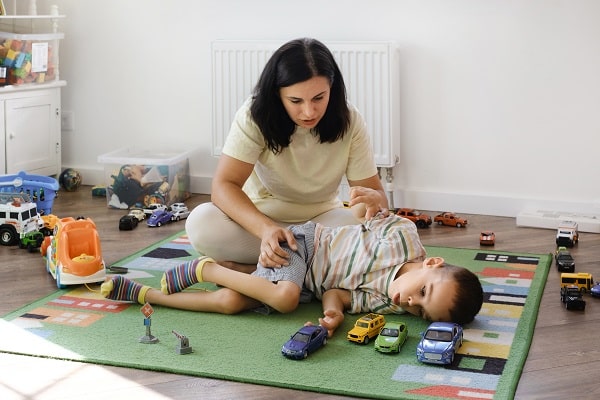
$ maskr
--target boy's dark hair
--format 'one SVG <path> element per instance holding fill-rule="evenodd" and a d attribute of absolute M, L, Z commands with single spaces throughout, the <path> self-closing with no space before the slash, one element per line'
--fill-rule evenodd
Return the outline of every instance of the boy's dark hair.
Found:
<path fill-rule="evenodd" d="M 472 321 L 481 308 L 483 301 L 483 290 L 479 278 L 471 271 L 463 267 L 446 264 L 444 268 L 448 268 L 448 272 L 450 272 L 453 278 L 457 283 L 457 289 L 453 304 L 449 311 L 453 322 L 463 325 Z"/>
<path fill-rule="evenodd" d="M 329 102 L 325 114 L 313 130 L 318 137 L 321 143 L 332 143 L 342 138 L 350 125 L 350 113 L 347 102 L 345 86 L 341 72 L 332 54 L 326 46 L 318 40 L 307 38 L 301 38 L 286 43 L 276 50 L 266 64 L 254 89 L 253 98 L 250 110 L 253 119 L 261 131 L 268 147 L 275 155 L 290 145 L 290 139 L 296 128 L 295 123 L 291 120 L 282 103 L 279 92 L 280 88 L 296 84 L 317 76 L 326 77 L 331 85 Z"/>

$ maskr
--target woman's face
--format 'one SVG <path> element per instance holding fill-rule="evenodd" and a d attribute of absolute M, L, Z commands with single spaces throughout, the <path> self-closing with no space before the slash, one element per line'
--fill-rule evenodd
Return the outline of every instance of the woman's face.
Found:
<path fill-rule="evenodd" d="M 281 100 L 289 116 L 295 124 L 301 127 L 309 129 L 314 128 L 325 114 L 328 105 L 330 93 L 330 84 L 328 79 L 322 76 L 315 76 L 305 81 L 289 86 L 280 88 L 279 92 Z"/>

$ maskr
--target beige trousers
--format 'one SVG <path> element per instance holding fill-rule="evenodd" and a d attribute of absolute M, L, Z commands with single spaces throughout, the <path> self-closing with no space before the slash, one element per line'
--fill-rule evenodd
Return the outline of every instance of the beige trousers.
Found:
<path fill-rule="evenodd" d="M 201 254 L 209 256 L 218 261 L 232 261 L 247 264 L 256 264 L 260 253 L 260 239 L 251 234 L 230 218 L 211 202 L 206 202 L 194 208 L 186 220 L 185 229 L 192 246 Z M 310 219 L 311 221 L 332 227 L 361 223 L 348 208 L 335 208 Z M 277 221 L 283 226 L 288 226 L 291 224 Z M 293 224 L 301 224 L 306 221 Z"/>

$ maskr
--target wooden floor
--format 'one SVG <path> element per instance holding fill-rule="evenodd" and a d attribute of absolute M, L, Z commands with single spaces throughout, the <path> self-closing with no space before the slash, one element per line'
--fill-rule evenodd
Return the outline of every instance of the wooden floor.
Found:
<path fill-rule="evenodd" d="M 0 354 L 0 399 L 53 399 L 84 398 L 205 399 L 337 399 L 348 398 L 292 390 L 147 371 L 94 365 L 32 357 Z M 531 348 L 516 393 L 516 399 L 600 398 L 600 338 L 600 299 L 586 297 L 587 305 L 585 312 L 568 311 L 563 308 L 559 296 L 559 274 L 553 264 L 544 292 Z M 169 235 L 183 229 L 183 221 L 152 229 L 142 224 L 133 231 L 118 231 L 118 220 L 125 212 L 106 208 L 106 199 L 91 197 L 90 187 L 83 187 L 75 192 L 60 192 L 54 203 L 53 213 L 61 217 L 84 215 L 93 219 L 98 226 L 105 260 L 108 265 Z M 437 226 L 420 230 L 423 244 L 454 247 L 479 248 L 479 232 L 484 229 L 494 230 L 497 236 L 496 250 L 537 253 L 550 253 L 555 250 L 554 231 L 541 229 L 517 227 L 514 218 L 468 215 L 461 215 L 468 218 L 468 227 L 461 229 Z M 55 282 L 46 272 L 39 253 L 30 253 L 17 247 L 0 246 L 0 280 L 2 287 L 0 316 L 56 290 Z M 572 250 L 577 271 L 590 272 L 600 280 L 600 234 L 582 233 L 580 243 Z M 186 203 L 191 207 L 208 200 L 207 196 L 195 196 Z"/>

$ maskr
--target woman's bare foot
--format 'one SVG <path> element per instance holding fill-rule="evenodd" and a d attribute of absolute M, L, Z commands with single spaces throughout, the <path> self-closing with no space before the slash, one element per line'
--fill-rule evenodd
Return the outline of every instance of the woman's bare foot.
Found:
<path fill-rule="evenodd" d="M 250 274 L 256 270 L 256 264 L 244 264 L 231 261 L 220 261 L 217 263 L 226 268 L 240 272 Z"/>

